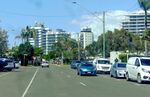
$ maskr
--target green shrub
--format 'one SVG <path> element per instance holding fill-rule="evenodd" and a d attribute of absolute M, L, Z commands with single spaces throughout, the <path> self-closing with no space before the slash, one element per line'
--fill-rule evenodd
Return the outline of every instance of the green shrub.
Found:
<path fill-rule="evenodd" d="M 127 54 L 121 54 L 120 53 L 119 58 L 121 61 L 122 62 L 127 62 Z"/>

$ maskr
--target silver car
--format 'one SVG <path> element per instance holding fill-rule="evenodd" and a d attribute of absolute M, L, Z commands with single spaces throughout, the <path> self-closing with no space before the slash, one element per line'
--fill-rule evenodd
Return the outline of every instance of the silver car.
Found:
<path fill-rule="evenodd" d="M 114 63 L 111 68 L 110 73 L 110 77 L 120 78 L 121 77 L 125 78 L 126 68 L 126 63 Z"/>
<path fill-rule="evenodd" d="M 42 69 L 44 67 L 48 67 L 49 69 L 49 65 L 47 61 L 43 61 L 41 65 Z"/>

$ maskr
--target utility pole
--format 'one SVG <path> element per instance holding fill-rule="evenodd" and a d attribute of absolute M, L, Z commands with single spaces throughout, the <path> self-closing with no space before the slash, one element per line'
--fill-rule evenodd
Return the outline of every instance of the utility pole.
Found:
<path fill-rule="evenodd" d="M 80 34 L 78 32 L 78 59 L 80 62 L 80 40 L 79 37 L 80 39 Z"/>
<path fill-rule="evenodd" d="M 78 59 L 80 62 L 80 34 L 78 32 Z"/>
<path fill-rule="evenodd" d="M 107 57 L 106 56 L 105 51 L 106 53 L 105 48 L 105 11 L 103 11 L 103 58 Z"/>

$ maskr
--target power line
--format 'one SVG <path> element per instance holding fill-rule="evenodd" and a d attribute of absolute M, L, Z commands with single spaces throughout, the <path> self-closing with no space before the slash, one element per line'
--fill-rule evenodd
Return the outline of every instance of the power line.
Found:
<path fill-rule="evenodd" d="M 50 18 L 58 18 L 62 17 L 60 18 L 67 17 L 71 17 L 76 15 L 61 15 L 63 16 L 55 15 L 57 16 L 53 15 L 54 16 L 46 15 L 42 15 L 28 14 L 22 13 L 12 12 L 8 11 L 0 10 L 0 12 L 8 14 L 20 16 L 24 16 L 37 17 Z"/>

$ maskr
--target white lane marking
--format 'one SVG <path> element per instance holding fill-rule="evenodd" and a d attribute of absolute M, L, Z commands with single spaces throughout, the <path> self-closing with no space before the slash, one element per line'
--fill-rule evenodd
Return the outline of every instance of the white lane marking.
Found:
<path fill-rule="evenodd" d="M 39 69 L 40 68 L 37 68 L 31 80 L 26 89 L 21 97 L 25 97 L 25 96 L 27 93 L 31 85 L 32 84 L 35 77 Z"/>
<path fill-rule="evenodd" d="M 1 74 L 0 77 L 2 77 L 6 75 L 10 73 L 8 72 L 9 73 Z"/>
<path fill-rule="evenodd" d="M 87 86 L 87 85 L 81 82 L 80 83 L 81 85 L 86 86 Z"/>

